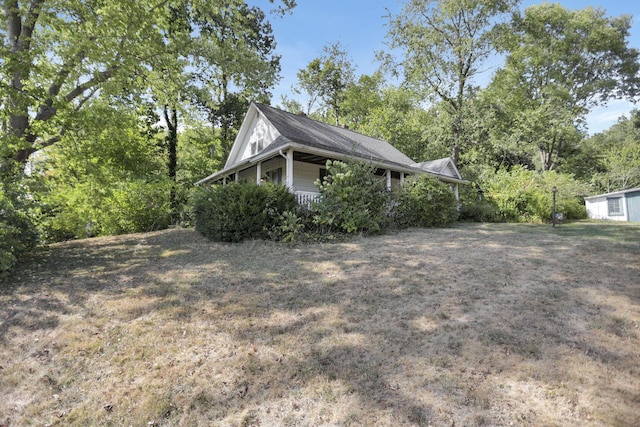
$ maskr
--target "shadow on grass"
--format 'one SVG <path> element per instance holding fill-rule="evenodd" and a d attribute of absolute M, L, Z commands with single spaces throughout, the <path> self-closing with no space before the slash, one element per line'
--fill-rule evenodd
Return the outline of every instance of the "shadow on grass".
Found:
<path fill-rule="evenodd" d="M 217 343 L 220 335 L 232 337 L 229 348 L 218 348 L 215 360 L 194 363 L 188 377 L 169 371 L 163 387 L 169 399 L 159 412 L 141 415 L 175 424 L 189 420 L 294 425 L 503 425 L 514 423 L 579 425 L 593 418 L 604 424 L 632 424 L 640 395 L 633 383 L 640 377 L 640 363 L 633 349 L 638 347 L 638 240 L 627 235 L 638 228 L 576 223 L 556 227 L 517 225 L 465 225 L 455 229 L 414 231 L 332 245 L 289 246 L 257 241 L 230 245 L 209 242 L 184 229 L 146 235 L 72 242 L 53 247 L 37 270 L 24 265 L 13 284 L 0 291 L 0 297 L 9 309 L 2 317 L 0 341 L 9 345 L 17 332 L 56 330 L 65 314 L 95 315 L 133 329 L 135 322 L 156 315 L 155 329 L 191 329 L 198 341 L 184 343 L 192 353 L 203 353 L 203 342 Z M 98 416 L 87 406 L 84 422 L 105 423 L 125 411 L 123 404 Z M 100 307 L 116 301 L 127 305 L 106 313 Z M 584 375 L 595 374 L 608 377 L 585 384 Z M 194 392 L 179 400 L 179 392 L 190 383 Z M 630 314 L 625 315 L 616 303 L 626 304 Z M 549 398 L 551 392 L 564 393 L 562 398 Z M 277 407 L 285 408 L 283 418 L 278 418 Z M 206 385 L 196 382 L 198 377 L 208 378 Z M 222 372 L 219 377 L 208 377 L 215 370 Z"/>

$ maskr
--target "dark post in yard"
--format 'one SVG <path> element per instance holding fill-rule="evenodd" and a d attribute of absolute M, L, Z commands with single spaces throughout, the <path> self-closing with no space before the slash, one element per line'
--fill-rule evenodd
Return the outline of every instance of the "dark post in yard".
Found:
<path fill-rule="evenodd" d="M 552 209 L 552 227 L 555 227 L 556 223 L 556 194 L 557 190 L 556 186 L 553 186 L 552 189 L 553 196 Z"/>

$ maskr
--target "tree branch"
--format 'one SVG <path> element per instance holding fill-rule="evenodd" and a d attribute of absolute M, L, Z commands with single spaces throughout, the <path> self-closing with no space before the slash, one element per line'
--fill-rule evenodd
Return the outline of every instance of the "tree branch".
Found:
<path fill-rule="evenodd" d="M 75 108 L 75 112 L 79 111 L 86 102 L 93 97 L 94 94 L 99 90 L 99 86 L 94 86 L 90 91 L 90 93 L 81 100 Z"/>
<path fill-rule="evenodd" d="M 22 26 L 20 37 L 23 51 L 28 51 L 30 47 L 31 39 L 35 26 L 38 20 L 39 16 L 44 0 L 32 0 L 30 5 L 26 16 Z"/>

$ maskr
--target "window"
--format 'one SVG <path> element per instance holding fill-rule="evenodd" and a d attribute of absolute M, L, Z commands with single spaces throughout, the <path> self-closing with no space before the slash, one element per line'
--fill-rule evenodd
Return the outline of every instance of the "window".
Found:
<path fill-rule="evenodd" d="M 319 171 L 319 179 L 321 183 L 323 183 L 325 178 L 327 175 L 327 169 L 325 168 L 320 168 Z"/>
<path fill-rule="evenodd" d="M 282 184 L 282 168 L 279 168 L 266 172 L 267 181 L 273 184 Z"/>
<path fill-rule="evenodd" d="M 608 205 L 608 214 L 611 216 L 619 215 L 623 215 L 621 203 L 621 198 L 609 198 L 607 199 Z"/>
<path fill-rule="evenodd" d="M 255 155 L 262 151 L 263 147 L 263 140 L 261 139 L 257 141 L 251 141 L 250 144 L 251 155 Z"/>

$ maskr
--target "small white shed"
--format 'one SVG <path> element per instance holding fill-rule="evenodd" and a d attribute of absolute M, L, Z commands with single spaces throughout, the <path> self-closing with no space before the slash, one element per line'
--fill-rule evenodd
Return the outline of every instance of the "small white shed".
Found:
<path fill-rule="evenodd" d="M 592 219 L 599 219 L 619 221 L 640 222 L 640 188 L 636 188 L 593 196 L 584 198 L 588 217 Z"/>

